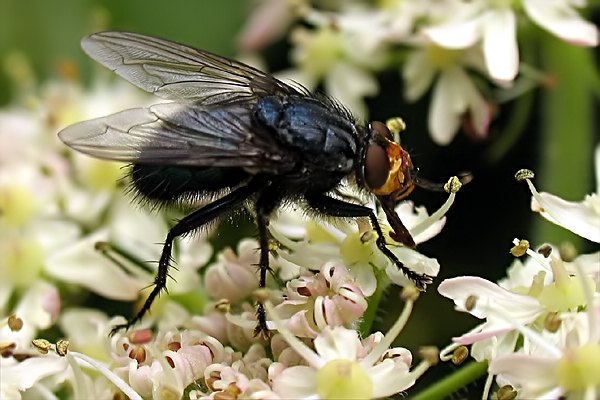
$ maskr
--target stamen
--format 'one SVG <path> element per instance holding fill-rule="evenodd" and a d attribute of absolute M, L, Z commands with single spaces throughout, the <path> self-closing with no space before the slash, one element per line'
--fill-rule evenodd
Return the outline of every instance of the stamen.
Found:
<path fill-rule="evenodd" d="M 449 194 L 448 198 L 444 204 L 434 213 L 411 229 L 410 230 L 411 235 L 414 237 L 419 235 L 426 230 L 432 225 L 441 219 L 448 211 L 452 205 L 456 196 L 455 191 Z"/>
<path fill-rule="evenodd" d="M 94 369 L 104 376 L 126 395 L 132 400 L 142 400 L 142 398 L 135 390 L 103 364 L 92 358 L 80 353 L 71 351 L 67 354 L 66 358 L 75 360 L 77 364 Z"/>
<path fill-rule="evenodd" d="M 361 362 L 361 364 L 372 367 L 388 349 L 401 331 L 405 325 L 412 312 L 414 301 L 407 297 L 404 308 L 401 314 L 394 324 L 383 338 Z"/>
<path fill-rule="evenodd" d="M 11 314 L 8 318 L 7 324 L 9 328 L 12 332 L 17 332 L 21 330 L 23 326 L 23 320 L 20 318 L 15 314 Z"/>
<path fill-rule="evenodd" d="M 454 351 L 452 356 L 451 361 L 454 365 L 460 365 L 466 360 L 469 355 L 469 351 L 467 347 L 463 345 L 461 345 Z"/>
<path fill-rule="evenodd" d="M 518 244 L 511 248 L 510 253 L 515 257 L 520 257 L 526 254 L 527 251 L 530 247 L 530 243 L 526 240 L 525 239 L 521 239 Z"/>

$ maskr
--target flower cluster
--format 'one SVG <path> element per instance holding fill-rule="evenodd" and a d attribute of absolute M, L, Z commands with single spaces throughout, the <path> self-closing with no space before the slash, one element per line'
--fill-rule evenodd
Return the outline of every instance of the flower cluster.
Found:
<path fill-rule="evenodd" d="M 367 113 L 363 98 L 375 95 L 379 89 L 374 73 L 383 69 L 398 68 L 402 72 L 405 98 L 411 103 L 419 99 L 431 88 L 432 93 L 428 122 L 430 134 L 436 143 L 444 145 L 450 142 L 462 124 L 466 132 L 478 138 L 486 137 L 495 101 L 483 85 L 482 78 L 495 85 L 506 88 L 514 83 L 520 68 L 518 37 L 527 25 L 536 25 L 562 40 L 578 46 L 597 46 L 599 30 L 579 16 L 575 8 L 585 6 L 585 1 L 555 0 L 531 0 L 509 1 L 485 0 L 468 1 L 452 0 L 424 1 L 413 0 L 367 1 L 321 1 L 312 6 L 305 1 L 282 2 L 263 0 L 262 5 L 247 24 L 240 43 L 245 49 L 255 50 L 283 33 L 285 25 L 299 19 L 305 23 L 291 32 L 293 70 L 282 73 L 312 89 L 322 82 L 326 91 L 362 117 Z"/>
<path fill-rule="evenodd" d="M 528 241 L 515 239 L 511 253 L 517 257 L 527 257 L 525 261 L 517 258 L 509 269 L 507 277 L 496 284 L 478 277 L 467 276 L 448 279 L 441 283 L 438 289 L 441 294 L 452 299 L 458 309 L 485 321 L 473 330 L 455 339 L 455 343 L 442 352 L 442 359 L 459 345 L 471 345 L 471 355 L 478 361 L 487 361 L 489 376 L 485 399 L 495 376 L 498 385 L 506 390 L 518 392 L 519 398 L 574 398 L 595 399 L 600 395 L 600 252 L 577 255 L 572 246 L 555 247 L 547 244 L 541 246 L 535 251 L 530 248 Z M 527 181 L 532 193 L 532 209 L 539 212 L 548 219 L 596 243 L 600 243 L 600 209 L 597 203 L 598 193 L 591 194 L 581 203 L 568 202 L 548 193 L 538 193 L 531 181 L 533 174 L 527 170 L 520 170 L 516 179 Z M 596 165 L 600 167 L 600 145 L 596 150 Z M 600 180 L 600 170 L 597 175 Z"/>
<path fill-rule="evenodd" d="M 260 398 L 372 398 L 390 396 L 409 388 L 430 365 L 426 360 L 414 367 L 411 351 L 391 345 L 409 318 L 416 297 L 414 287 L 379 250 L 375 243 L 377 234 L 367 221 L 331 223 L 309 218 L 297 210 L 286 210 L 273 218 L 269 227 L 273 239 L 270 265 L 269 294 L 264 298 L 271 337 L 255 337 L 258 245 L 251 237 L 213 254 L 209 230 L 176 241 L 173 256 L 177 266 L 169 272 L 168 293 L 154 303 L 150 314 L 134 329 L 108 337 L 112 327 L 123 322 L 123 317 L 112 317 L 98 305 L 127 301 L 141 306 L 154 275 L 155 264 L 171 220 L 179 215 L 157 212 L 147 213 L 123 187 L 128 182 L 119 178 L 127 166 L 95 160 L 67 150 L 56 138 L 56 132 L 69 123 L 148 103 L 149 99 L 123 83 L 100 82 L 88 92 L 67 79 L 26 94 L 27 102 L 0 111 L 0 189 L 0 307 L 3 322 L 0 331 L 2 377 L 0 395 L 4 400 L 39 395 L 46 398 L 67 393 L 74 398 Z M 396 209 L 418 244 L 440 233 L 456 193 L 449 194 L 447 202 L 433 215 L 405 200 Z M 404 309 L 387 334 L 371 331 L 380 293 L 391 284 L 405 285 Z M 412 270 L 434 276 L 438 274 L 439 262 L 410 249 L 389 245 L 394 254 Z M 381 224 L 388 243 L 391 228 Z M 346 193 L 357 199 L 362 194 Z"/>

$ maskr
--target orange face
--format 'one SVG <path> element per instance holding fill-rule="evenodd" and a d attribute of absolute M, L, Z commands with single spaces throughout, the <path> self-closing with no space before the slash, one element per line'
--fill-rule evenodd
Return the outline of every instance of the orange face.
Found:
<path fill-rule="evenodd" d="M 385 196 L 397 201 L 405 197 L 413 191 L 414 187 L 414 183 L 411 178 L 412 164 L 409 153 L 404 150 L 399 144 L 393 141 L 393 138 L 388 128 L 381 122 L 376 121 L 371 123 L 371 128 L 373 132 L 373 136 L 368 146 L 365 157 L 364 176 L 365 182 L 370 191 L 377 196 Z"/>

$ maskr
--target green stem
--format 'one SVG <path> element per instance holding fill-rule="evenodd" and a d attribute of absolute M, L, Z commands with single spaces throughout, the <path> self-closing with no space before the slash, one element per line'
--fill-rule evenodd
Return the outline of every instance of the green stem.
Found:
<path fill-rule="evenodd" d="M 566 43 L 546 33 L 540 33 L 539 47 L 542 68 L 547 72 L 549 82 L 541 94 L 541 118 L 540 123 L 541 139 L 540 144 L 541 150 L 539 167 L 536 171 L 538 190 L 548 192 L 572 201 L 581 201 L 586 193 L 589 193 L 593 167 L 592 160 L 595 143 L 594 126 L 594 88 L 598 88 L 598 77 L 593 57 L 589 49 L 574 46 Z M 577 246 L 582 241 L 579 237 L 538 217 L 533 228 L 533 240 L 539 243 L 543 242 L 560 243 L 568 240 Z"/>
<path fill-rule="evenodd" d="M 433 400 L 449 398 L 453 393 L 466 387 L 473 382 L 486 374 L 488 366 L 486 362 L 470 362 L 457 370 L 457 371 L 434 384 L 416 395 L 411 396 L 411 400 Z"/>
<path fill-rule="evenodd" d="M 371 330 L 378 311 L 379 311 L 379 305 L 381 301 L 383 293 L 389 284 L 386 284 L 385 279 L 387 279 L 384 272 L 383 276 L 379 275 L 377 278 L 377 286 L 376 290 L 373 295 L 368 298 L 368 306 L 360 322 L 358 329 L 360 333 L 361 337 L 366 337 L 372 333 Z"/>
<path fill-rule="evenodd" d="M 515 103 L 514 110 L 509 121 L 494 144 L 489 150 L 487 154 L 488 161 L 493 165 L 500 161 L 508 151 L 510 151 L 521 136 L 527 124 L 532 109 L 534 97 L 533 91 L 529 91 L 519 96 Z"/>

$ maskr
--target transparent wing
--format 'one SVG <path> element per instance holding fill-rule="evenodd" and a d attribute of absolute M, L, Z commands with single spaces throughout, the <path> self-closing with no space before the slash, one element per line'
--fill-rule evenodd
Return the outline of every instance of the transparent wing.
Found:
<path fill-rule="evenodd" d="M 124 32 L 100 32 L 84 38 L 81 43 L 83 50 L 92 58 L 135 85 L 162 98 L 179 101 L 196 102 L 203 104 L 216 104 L 268 94 L 299 94 L 297 90 L 267 74 L 245 64 L 173 42 L 140 34 Z"/>
<path fill-rule="evenodd" d="M 274 141 L 267 132 L 256 131 L 252 128 L 248 108 L 238 104 L 233 104 L 219 108 L 173 103 L 162 103 L 146 108 L 134 108 L 103 117 L 81 122 L 70 126 L 59 132 L 60 139 L 71 148 L 86 154 L 99 158 L 124 162 L 192 166 L 244 167 L 263 172 L 280 172 L 290 165 L 292 155 Z"/>

